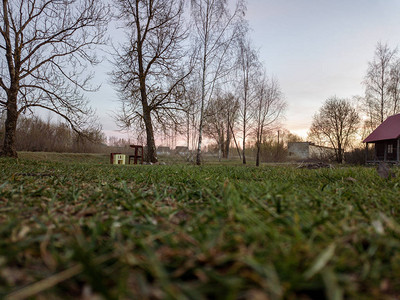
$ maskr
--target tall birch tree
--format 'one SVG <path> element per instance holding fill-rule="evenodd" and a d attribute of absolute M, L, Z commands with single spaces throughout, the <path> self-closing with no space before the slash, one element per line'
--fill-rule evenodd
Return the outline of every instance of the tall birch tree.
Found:
<path fill-rule="evenodd" d="M 193 21 L 194 37 L 198 56 L 199 75 L 201 88 L 200 103 L 200 117 L 198 131 L 198 139 L 196 157 L 196 164 L 201 165 L 201 151 L 203 139 L 203 130 L 205 114 L 207 107 L 214 95 L 216 84 L 232 70 L 232 60 L 230 55 L 232 50 L 233 42 L 237 37 L 238 30 L 238 25 L 245 12 L 245 5 L 243 0 L 237 1 L 233 12 L 230 12 L 227 0 L 191 0 L 192 17 Z"/>
<path fill-rule="evenodd" d="M 237 76 L 238 82 L 237 87 L 240 100 L 240 108 L 242 128 L 242 160 L 243 164 L 246 164 L 246 143 L 247 137 L 250 133 L 249 126 L 252 122 L 254 109 L 253 109 L 256 91 L 256 82 L 261 75 L 261 65 L 259 61 L 257 52 L 253 48 L 246 32 L 243 33 L 238 41 L 237 54 Z"/>
<path fill-rule="evenodd" d="M 394 70 L 396 59 L 397 49 L 391 50 L 387 44 L 378 43 L 375 52 L 374 58 L 368 65 L 367 73 L 364 80 L 365 90 L 365 104 L 364 109 L 368 117 L 367 126 L 370 130 L 374 129 L 397 109 L 398 91 L 397 81 L 394 77 L 398 75 L 398 71 Z"/>

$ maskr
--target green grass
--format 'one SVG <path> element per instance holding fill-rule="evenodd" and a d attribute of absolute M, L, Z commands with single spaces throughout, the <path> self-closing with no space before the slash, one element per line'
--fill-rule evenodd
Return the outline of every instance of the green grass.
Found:
<path fill-rule="evenodd" d="M 310 170 L 291 167 L 256 167 L 206 165 L 199 167 L 187 165 L 147 166 L 115 166 L 82 162 L 74 163 L 65 158 L 62 162 L 48 161 L 0 159 L 0 298 L 76 299 L 85 295 L 101 297 L 105 299 L 397 299 L 400 295 L 400 223 L 399 179 L 382 180 L 373 168 L 362 167 Z"/>
<path fill-rule="evenodd" d="M 108 164 L 110 160 L 108 154 L 88 153 L 84 154 L 80 153 L 67 153 L 45 152 L 19 152 L 18 154 L 19 158 L 27 160 L 60 162 L 71 163 L 78 163 L 76 162 L 99 164 Z"/>

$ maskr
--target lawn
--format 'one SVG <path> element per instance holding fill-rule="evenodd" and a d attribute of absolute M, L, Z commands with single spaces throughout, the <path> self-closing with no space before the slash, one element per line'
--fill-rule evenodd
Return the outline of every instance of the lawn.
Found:
<path fill-rule="evenodd" d="M 0 298 L 19 299 L 266 299 L 400 299 L 400 215 L 399 178 L 381 179 L 374 168 L 356 167 L 311 170 L 285 166 L 265 166 L 258 168 L 251 166 L 207 165 L 199 167 L 190 165 L 114 166 L 85 159 L 74 162 L 73 158 L 60 161 L 0 159 Z"/>

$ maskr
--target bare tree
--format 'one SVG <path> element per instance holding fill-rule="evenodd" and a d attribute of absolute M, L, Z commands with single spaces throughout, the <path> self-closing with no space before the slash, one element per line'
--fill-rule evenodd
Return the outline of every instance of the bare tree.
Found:
<path fill-rule="evenodd" d="M 240 19 L 244 14 L 245 6 L 243 0 L 238 0 L 232 14 L 229 10 L 227 0 L 191 0 L 192 13 L 195 41 L 197 49 L 199 65 L 199 75 L 201 88 L 200 109 L 200 117 L 198 131 L 198 140 L 196 158 L 196 165 L 201 165 L 201 150 L 202 144 L 205 113 L 208 104 L 213 97 L 216 85 L 232 68 L 231 60 L 229 55 L 234 41 L 237 35 L 237 26 Z"/>
<path fill-rule="evenodd" d="M 199 109 L 199 105 L 196 100 L 200 98 L 199 93 L 198 84 L 196 84 L 194 76 L 191 76 L 189 80 L 186 80 L 185 85 L 186 85 L 185 92 L 185 97 L 184 95 L 185 100 L 183 106 L 183 114 L 182 118 L 185 120 L 184 129 L 185 137 L 186 141 L 186 145 L 188 149 L 196 149 L 197 135 L 198 113 Z"/>
<path fill-rule="evenodd" d="M 225 148 L 223 152 L 223 158 L 229 159 L 231 141 L 233 137 L 233 139 L 235 143 L 235 145 L 239 155 L 240 157 L 240 154 L 235 135 L 234 130 L 235 125 L 239 116 L 239 105 L 240 107 L 239 99 L 229 92 L 227 95 L 225 111 L 226 111 L 225 117 L 226 119 L 226 125 L 225 129 L 226 131 L 225 144 Z"/>
<path fill-rule="evenodd" d="M 391 50 L 387 44 L 378 43 L 375 51 L 375 55 L 373 61 L 369 63 L 367 74 L 364 81 L 365 89 L 365 110 L 368 117 L 368 127 L 372 130 L 386 119 L 393 111 L 397 105 L 398 92 L 397 87 L 393 90 L 393 83 L 392 76 L 397 74 L 392 70 L 395 59 L 397 53 L 397 49 Z M 393 94 L 395 97 L 396 105 L 393 101 Z"/>
<path fill-rule="evenodd" d="M 113 81 L 121 94 L 122 109 L 118 115 L 117 120 L 121 127 L 129 128 L 135 123 L 142 123 L 146 131 L 147 151 L 147 160 L 151 162 L 157 162 L 156 150 L 154 136 L 154 118 L 159 125 L 175 120 L 174 111 L 180 107 L 180 102 L 183 97 L 184 88 L 183 81 L 190 72 L 182 72 L 183 61 L 186 54 L 181 43 L 186 39 L 187 34 L 184 27 L 183 8 L 184 0 L 117 0 L 121 19 L 126 23 L 128 42 L 116 51 L 115 69 L 112 73 Z"/>
<path fill-rule="evenodd" d="M 260 152 L 262 140 L 266 130 L 271 130 L 272 128 L 277 122 L 281 116 L 286 106 L 286 102 L 283 100 L 281 91 L 278 83 L 276 79 L 268 79 L 264 76 L 263 80 L 259 83 L 257 97 L 255 102 L 256 128 L 256 145 L 257 149 L 256 160 L 256 166 L 259 166 L 260 162 Z"/>
<path fill-rule="evenodd" d="M 222 156 L 222 149 L 224 144 L 225 138 L 225 121 L 224 123 L 225 115 L 224 109 L 225 105 L 223 97 L 217 97 L 217 99 L 213 100 L 207 108 L 205 112 L 204 122 L 204 126 L 203 131 L 205 136 L 212 138 L 216 142 L 218 150 L 218 159 L 220 160 Z"/>
<path fill-rule="evenodd" d="M 94 64 L 98 62 L 94 52 L 94 47 L 104 42 L 104 36 L 109 14 L 107 7 L 97 0 L 37 0 L 15 1 L 3 0 L 0 9 L 0 107 L 6 111 L 4 143 L 1 156 L 17 157 L 15 146 L 15 140 L 18 117 L 23 113 L 37 107 L 49 110 L 63 117 L 75 131 L 80 131 L 88 125 L 92 112 L 83 97 L 82 91 L 90 89 L 88 81 L 92 75 L 86 72 L 86 63 Z"/>
<path fill-rule="evenodd" d="M 73 131 L 69 125 L 65 122 L 54 122 L 49 114 L 48 118 L 44 120 L 37 116 L 29 116 L 21 115 L 18 120 L 18 123 L 16 131 L 16 142 L 15 146 L 17 151 L 34 151 L 57 152 L 99 152 L 104 151 L 104 147 L 105 137 L 101 130 L 97 128 L 86 130 L 83 134 Z M 2 134 L 4 122 L 0 122 L 0 135 Z"/>
<path fill-rule="evenodd" d="M 246 139 L 250 131 L 249 126 L 253 117 L 252 113 L 255 111 L 252 108 L 255 98 L 255 84 L 257 80 L 261 75 L 261 65 L 259 61 L 257 52 L 253 48 L 249 39 L 247 36 L 247 31 L 244 31 L 238 41 L 237 63 L 238 81 L 238 92 L 240 96 L 240 107 L 242 127 L 242 154 L 243 164 L 246 164 Z"/>
<path fill-rule="evenodd" d="M 228 158 L 229 147 L 231 138 L 231 133 L 234 121 L 235 121 L 239 105 L 237 99 L 230 93 L 226 94 L 218 93 L 217 98 L 212 101 L 208 107 L 205 113 L 204 126 L 204 133 L 205 135 L 214 139 L 217 144 L 218 150 L 218 158 Z"/>
<path fill-rule="evenodd" d="M 391 110 L 390 114 L 395 114 L 399 113 L 400 105 L 400 59 L 396 58 L 391 65 L 390 74 L 390 82 L 388 90 L 389 93 L 391 98 Z"/>
<path fill-rule="evenodd" d="M 355 108 L 351 104 L 349 100 L 333 97 L 328 99 L 320 109 L 318 113 L 314 115 L 313 121 L 310 129 L 309 136 L 312 139 L 316 139 L 334 148 L 337 162 L 342 163 L 344 151 L 351 145 L 352 139 L 358 130 L 358 125 L 360 121 L 360 118 Z"/>

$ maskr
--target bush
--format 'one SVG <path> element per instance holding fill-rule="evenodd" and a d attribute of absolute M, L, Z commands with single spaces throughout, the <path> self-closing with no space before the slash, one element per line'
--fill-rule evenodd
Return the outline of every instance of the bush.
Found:
<path fill-rule="evenodd" d="M 349 164 L 358 165 L 362 165 L 366 163 L 365 158 L 365 149 L 360 148 L 356 148 L 349 152 L 346 152 L 345 155 L 345 162 Z"/>

